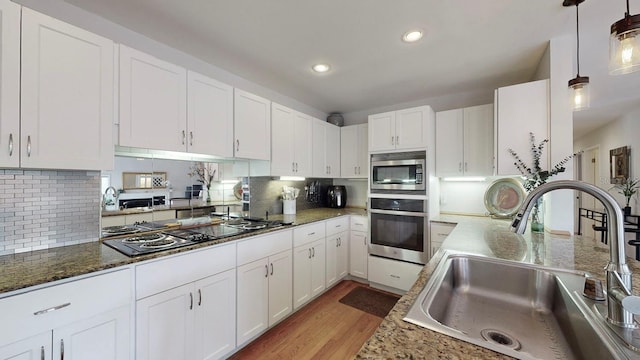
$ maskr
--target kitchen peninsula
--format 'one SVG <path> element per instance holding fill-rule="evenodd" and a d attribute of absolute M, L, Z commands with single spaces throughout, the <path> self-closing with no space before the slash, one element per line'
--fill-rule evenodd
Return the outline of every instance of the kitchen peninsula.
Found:
<path fill-rule="evenodd" d="M 423 358 L 428 359 L 442 358 L 453 359 L 511 359 L 509 357 L 404 321 L 404 316 L 426 284 L 446 250 L 456 251 L 503 259 L 547 266 L 588 272 L 604 282 L 604 268 L 609 260 L 609 250 L 607 246 L 594 239 L 577 236 L 559 236 L 548 233 L 540 234 L 527 233 L 521 236 L 510 232 L 508 222 L 504 220 L 492 220 L 485 218 L 442 216 L 438 220 L 458 224 L 443 244 L 441 248 L 424 268 L 417 281 L 407 294 L 402 297 L 387 316 L 371 338 L 365 343 L 355 358 L 360 359 L 378 359 L 382 358 L 405 359 Z M 634 275 L 640 274 L 640 262 L 627 258 L 629 266 Z M 640 279 L 636 276 L 633 286 L 633 294 L 640 294 Z"/>

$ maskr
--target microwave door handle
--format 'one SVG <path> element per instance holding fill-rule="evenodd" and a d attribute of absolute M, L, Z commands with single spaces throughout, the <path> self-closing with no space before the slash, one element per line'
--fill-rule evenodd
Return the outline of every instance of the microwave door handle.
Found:
<path fill-rule="evenodd" d="M 402 216 L 423 217 L 427 216 L 427 213 L 417 212 L 402 211 L 390 210 L 386 210 L 372 209 L 371 208 L 370 213 L 380 214 L 395 215 Z"/>

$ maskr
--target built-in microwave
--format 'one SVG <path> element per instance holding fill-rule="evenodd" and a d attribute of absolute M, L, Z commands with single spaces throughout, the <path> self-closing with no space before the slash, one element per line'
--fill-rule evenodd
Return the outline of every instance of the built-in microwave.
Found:
<path fill-rule="evenodd" d="M 371 193 L 397 193 L 426 194 L 425 178 L 426 151 L 415 151 L 413 152 L 405 152 L 378 154 L 371 154 L 370 165 L 370 187 Z"/>

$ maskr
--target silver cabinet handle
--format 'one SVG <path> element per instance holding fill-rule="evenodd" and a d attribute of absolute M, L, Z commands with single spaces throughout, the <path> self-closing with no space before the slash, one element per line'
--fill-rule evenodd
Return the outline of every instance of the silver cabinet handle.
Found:
<path fill-rule="evenodd" d="M 192 146 L 193 144 L 193 132 L 191 131 L 189 132 L 190 136 L 190 144 L 188 145 Z"/>
<path fill-rule="evenodd" d="M 192 310 L 193 308 L 193 293 L 190 292 L 190 305 L 189 309 Z"/>
<path fill-rule="evenodd" d="M 336 246 L 334 247 L 339 247 L 339 240 L 340 239 L 336 238 Z"/>
<path fill-rule="evenodd" d="M 354 166 L 354 174 L 357 174 L 357 166 Z"/>
<path fill-rule="evenodd" d="M 298 170 L 298 164 L 296 161 L 295 166 L 295 171 L 297 174 Z"/>
<path fill-rule="evenodd" d="M 465 172 L 469 171 L 468 170 L 468 164 L 469 163 L 465 162 Z"/>
<path fill-rule="evenodd" d="M 61 339 L 60 344 L 60 360 L 64 360 L 64 343 L 63 339 Z"/>
<path fill-rule="evenodd" d="M 8 143 L 9 156 L 12 156 L 13 150 L 13 136 L 12 132 L 9 136 L 9 145 Z"/>
<path fill-rule="evenodd" d="M 391 136 L 391 145 L 394 145 L 394 136 Z"/>
<path fill-rule="evenodd" d="M 313 247 L 312 250 L 312 257 L 315 257 L 315 247 Z"/>
<path fill-rule="evenodd" d="M 399 145 L 399 136 L 396 136 L 396 145 Z"/>
<path fill-rule="evenodd" d="M 459 172 L 462 172 L 462 162 L 459 162 Z"/>
<path fill-rule="evenodd" d="M 202 302 L 202 293 L 201 289 L 198 289 L 198 294 L 199 298 L 198 302 L 198 306 L 201 306 Z"/>
<path fill-rule="evenodd" d="M 40 315 L 54 311 L 64 308 L 71 305 L 71 303 L 69 302 L 67 303 L 66 303 L 49 308 L 42 310 L 37 311 L 32 314 L 36 315 Z"/>
<path fill-rule="evenodd" d="M 269 273 L 268 265 L 265 265 L 265 278 L 268 277 Z"/>
<path fill-rule="evenodd" d="M 31 154 L 31 137 L 30 134 L 27 138 L 27 154 L 29 158 Z"/>
<path fill-rule="evenodd" d="M 367 243 L 366 241 L 367 241 L 365 236 L 364 239 L 364 244 L 366 247 Z"/>
<path fill-rule="evenodd" d="M 41 356 L 40 355 L 41 360 L 45 360 L 45 351 L 44 346 L 41 346 L 41 350 L 40 354 Z"/>
<path fill-rule="evenodd" d="M 184 130 L 182 130 L 182 145 L 184 145 L 185 144 L 186 134 Z"/>
<path fill-rule="evenodd" d="M 239 139 L 237 139 L 236 142 L 236 152 L 240 151 L 239 150 Z"/>
<path fill-rule="evenodd" d="M 393 278 L 400 279 L 400 276 L 395 275 L 391 274 L 389 276 Z"/>
<path fill-rule="evenodd" d="M 310 232 L 312 233 L 308 233 L 308 236 L 311 236 L 315 234 L 315 232 Z"/>
<path fill-rule="evenodd" d="M 311 259 L 311 248 L 309 248 L 308 251 L 309 253 L 308 258 Z"/>
<path fill-rule="evenodd" d="M 271 270 L 270 275 L 273 276 L 274 268 L 273 263 L 270 263 Z"/>

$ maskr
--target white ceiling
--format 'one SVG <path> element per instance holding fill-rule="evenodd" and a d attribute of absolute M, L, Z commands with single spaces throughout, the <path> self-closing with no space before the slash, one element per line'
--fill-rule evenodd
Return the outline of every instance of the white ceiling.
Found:
<path fill-rule="evenodd" d="M 549 39 L 567 34 L 575 35 L 575 7 L 562 7 L 562 0 L 321 0 L 317 1 L 297 0 L 64 0 L 72 4 L 211 63 L 239 76 L 283 94 L 324 112 L 355 112 L 423 99 L 473 91 L 491 91 L 497 87 L 531 80 L 545 50 Z M 609 26 L 624 16 L 625 0 L 588 0 L 580 5 L 581 76 L 590 76 L 592 88 L 591 110 L 575 113 L 573 134 L 577 137 L 640 106 L 640 73 L 609 77 L 607 69 Z M 417 44 L 405 44 L 400 39 L 404 31 L 416 27 L 424 29 L 427 35 Z M 316 62 L 330 62 L 333 71 L 322 75 L 314 74 L 309 67 Z M 631 14 L 640 13 L 640 0 L 632 1 Z"/>

